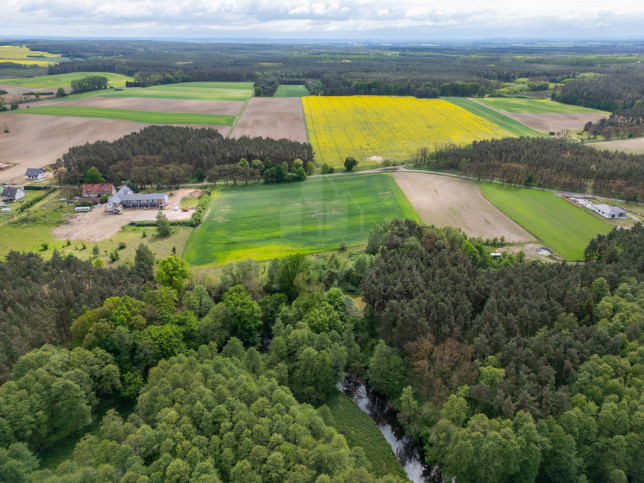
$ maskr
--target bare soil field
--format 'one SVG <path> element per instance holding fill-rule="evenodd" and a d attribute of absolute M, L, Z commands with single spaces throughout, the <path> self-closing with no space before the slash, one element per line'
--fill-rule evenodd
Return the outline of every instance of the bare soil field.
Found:
<path fill-rule="evenodd" d="M 587 122 L 596 122 L 608 115 L 604 113 L 513 113 L 478 102 L 474 97 L 471 100 L 498 112 L 531 128 L 541 132 L 556 132 L 565 129 L 573 130 L 582 129 Z"/>
<path fill-rule="evenodd" d="M 7 92 L 7 94 L 3 95 L 6 103 L 9 104 L 22 100 L 22 95 L 27 92 L 56 92 L 57 88 L 56 89 L 48 88 L 39 88 L 25 87 L 6 84 L 0 84 L 0 90 L 3 90 Z"/>
<path fill-rule="evenodd" d="M 80 213 L 70 218 L 67 224 L 55 228 L 51 231 L 58 240 L 68 240 L 99 241 L 112 237 L 124 226 L 133 221 L 155 221 L 158 210 L 154 209 L 124 209 L 120 215 L 105 213 L 105 207 L 103 206 L 86 213 Z M 164 212 L 169 221 L 190 219 L 192 212 L 174 211 L 174 203 L 180 204 L 180 200 L 185 197 L 193 197 L 198 195 L 199 190 L 189 189 L 182 189 L 171 192 L 170 203 Z"/>
<path fill-rule="evenodd" d="M 53 163 L 60 157 L 67 152 L 70 147 L 100 140 L 112 141 L 132 132 L 138 131 L 149 124 L 120 120 L 57 116 L 24 115 L 8 112 L 0 113 L 0 162 L 17 165 L 0 172 L 0 182 L 9 182 L 22 178 L 27 168 L 41 168 Z M 211 126 L 191 125 L 191 127 L 204 127 L 215 128 L 225 136 L 230 128 L 226 126 Z M 10 133 L 4 133 L 6 128 Z"/>
<path fill-rule="evenodd" d="M 644 153 L 644 138 L 635 138 L 633 139 L 619 140 L 595 143 L 591 143 L 587 144 L 589 146 L 606 149 L 615 150 L 620 150 L 624 151 L 628 153 L 637 153 L 641 154 Z"/>
<path fill-rule="evenodd" d="M 290 98 L 260 98 L 256 97 L 250 99 L 243 113 L 235 126 L 232 136 L 238 138 L 245 136 L 255 137 L 259 136 L 277 139 L 287 139 L 300 142 L 308 141 L 301 99 L 296 97 Z"/>
<path fill-rule="evenodd" d="M 408 199 L 415 211 L 424 223 L 434 225 L 438 227 L 453 226 L 461 228 L 469 237 L 491 238 L 504 236 L 506 241 L 510 243 L 518 243 L 534 241 L 533 236 L 504 214 L 482 196 L 480 186 L 476 183 L 465 180 L 430 174 L 397 172 L 392 175 Z"/>
<path fill-rule="evenodd" d="M 240 111 L 244 103 L 240 101 L 213 101 L 170 99 L 110 97 L 89 97 L 68 101 L 55 101 L 30 103 L 25 105 L 37 107 L 44 106 L 65 106 L 88 107 L 122 109 L 156 112 L 209 114 L 214 115 L 237 115 Z"/>

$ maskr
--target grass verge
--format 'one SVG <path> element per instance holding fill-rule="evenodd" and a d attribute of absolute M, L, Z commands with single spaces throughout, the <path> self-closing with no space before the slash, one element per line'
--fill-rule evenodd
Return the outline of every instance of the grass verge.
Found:
<path fill-rule="evenodd" d="M 611 229 L 610 225 L 561 199 L 552 192 L 532 189 L 509 187 L 496 184 L 484 183 L 481 188 L 483 196 L 549 247 L 567 259 L 573 261 L 582 260 L 585 247 L 592 238 L 599 234 L 607 234 Z"/>

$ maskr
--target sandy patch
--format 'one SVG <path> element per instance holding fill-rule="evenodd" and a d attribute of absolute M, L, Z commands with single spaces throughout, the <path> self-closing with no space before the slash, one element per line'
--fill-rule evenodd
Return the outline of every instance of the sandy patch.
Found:
<path fill-rule="evenodd" d="M 587 144 L 589 146 L 606 149 L 617 150 L 621 150 L 630 153 L 644 153 L 644 138 L 635 138 L 633 139 L 620 140 L 612 141 L 595 143 L 591 143 Z"/>
<path fill-rule="evenodd" d="M 92 97 L 68 101 L 53 101 L 29 103 L 20 107 L 23 108 L 28 105 L 35 107 L 44 106 L 64 106 L 87 107 L 122 109 L 156 112 L 181 113 L 191 113 L 217 115 L 237 115 L 243 106 L 243 102 L 239 101 L 210 101 L 196 100 L 162 99 L 130 98 Z"/>
<path fill-rule="evenodd" d="M 287 139 L 300 142 L 308 142 L 301 98 L 260 98 L 256 97 L 250 99 L 232 134 L 235 139 L 244 136 L 256 137 L 258 136 L 276 139 Z"/>
<path fill-rule="evenodd" d="M 381 156 L 374 155 L 369 157 L 368 156 L 367 161 L 369 161 L 374 162 L 381 163 L 383 159 Z"/>
<path fill-rule="evenodd" d="M 9 182 L 22 178 L 27 168 L 41 168 L 53 163 L 68 151 L 70 147 L 100 140 L 112 141 L 143 128 L 149 124 L 121 120 L 41 115 L 32 115 L 8 112 L 2 112 L 0 116 L 0 162 L 12 164 L 17 163 L 14 167 L 0 171 L 0 182 Z M 189 125 L 189 127 L 201 127 L 216 128 L 224 137 L 230 128 L 226 126 Z M 4 133 L 5 128 L 10 133 Z"/>
<path fill-rule="evenodd" d="M 398 172 L 393 174 L 396 181 L 407 197 L 415 211 L 424 223 L 434 225 L 438 227 L 453 226 L 461 228 L 469 237 L 491 238 L 504 236 L 507 242 L 516 243 L 534 241 L 534 237 L 508 217 L 482 196 L 480 186 L 475 182 L 443 176 L 413 172 Z"/>
<path fill-rule="evenodd" d="M 126 209 L 119 215 L 105 213 L 105 207 L 101 206 L 87 213 L 80 213 L 70 218 L 67 224 L 51 229 L 57 240 L 72 240 L 99 241 L 109 238 L 117 233 L 124 226 L 133 221 L 155 221 L 159 210 L 153 209 Z M 180 200 L 185 197 L 197 197 L 201 190 L 187 189 L 180 189 L 169 193 L 170 203 L 164 212 L 168 220 L 185 220 L 190 218 L 192 211 L 174 211 L 174 204 L 180 205 Z"/>

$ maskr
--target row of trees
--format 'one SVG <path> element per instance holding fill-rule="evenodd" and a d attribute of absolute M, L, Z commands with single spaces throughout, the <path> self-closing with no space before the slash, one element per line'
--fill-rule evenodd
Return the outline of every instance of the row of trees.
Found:
<path fill-rule="evenodd" d="M 124 180 L 133 181 L 137 186 L 174 185 L 196 178 L 203 178 L 210 170 L 226 165 L 237 165 L 241 159 L 253 160 L 260 159 L 278 166 L 286 162 L 289 168 L 296 159 L 300 159 L 304 170 L 313 159 L 311 144 L 291 141 L 244 137 L 237 139 L 226 139 L 214 129 L 167 126 L 149 126 L 138 132 L 127 135 L 113 142 L 100 141 L 70 148 L 56 163 L 57 177 L 62 184 L 78 184 L 82 182 L 88 169 L 95 166 L 108 181 L 117 184 Z"/>
<path fill-rule="evenodd" d="M 551 187 L 580 192 L 589 192 L 633 200 L 644 200 L 644 156 L 597 149 L 560 139 L 536 138 L 506 138 L 498 140 L 476 141 L 465 147 L 449 146 L 441 148 L 431 155 L 428 149 L 420 149 L 414 159 L 416 164 L 425 164 L 436 169 L 458 170 L 464 174 L 479 179 L 499 180 L 509 184 L 521 184 Z"/>

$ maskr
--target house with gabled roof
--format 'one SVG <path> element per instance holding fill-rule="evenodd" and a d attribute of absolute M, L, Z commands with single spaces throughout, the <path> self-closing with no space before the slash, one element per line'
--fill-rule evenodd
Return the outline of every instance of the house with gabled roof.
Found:
<path fill-rule="evenodd" d="M 115 186 L 111 183 L 105 183 L 103 184 L 82 184 L 82 195 L 83 201 L 100 202 L 100 198 L 104 195 L 111 196 L 116 194 Z"/>
<path fill-rule="evenodd" d="M 32 181 L 36 181 L 41 180 L 45 178 L 45 171 L 40 168 L 28 168 L 26 171 L 25 175 L 28 179 Z"/>
<path fill-rule="evenodd" d="M 22 187 L 6 187 L 2 195 L 2 201 L 9 202 L 17 201 L 25 196 L 25 193 Z"/>
<path fill-rule="evenodd" d="M 109 198 L 106 207 L 106 212 L 111 213 L 120 213 L 125 208 L 153 208 L 162 209 L 169 204 L 169 200 L 168 195 L 164 193 L 134 193 L 126 184 L 119 189 L 117 193 Z"/>

